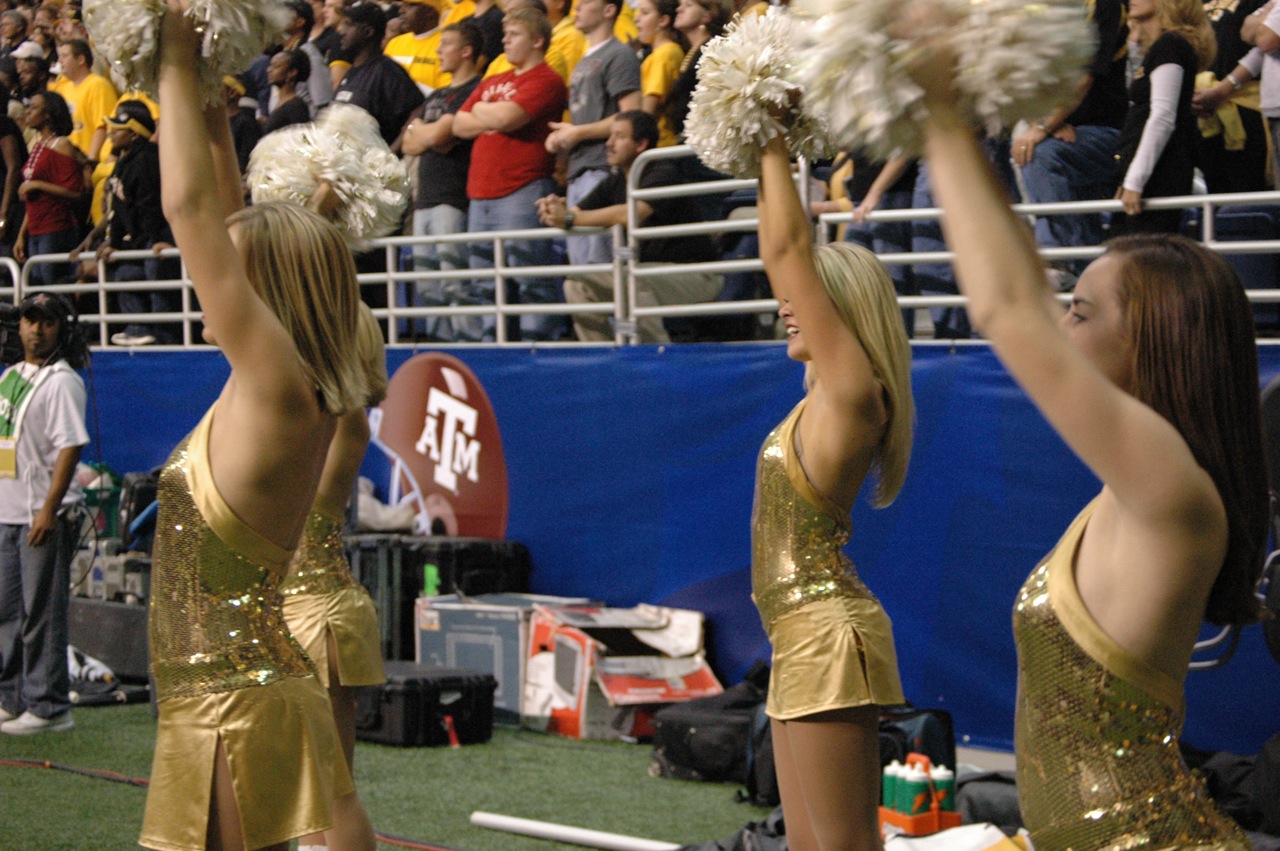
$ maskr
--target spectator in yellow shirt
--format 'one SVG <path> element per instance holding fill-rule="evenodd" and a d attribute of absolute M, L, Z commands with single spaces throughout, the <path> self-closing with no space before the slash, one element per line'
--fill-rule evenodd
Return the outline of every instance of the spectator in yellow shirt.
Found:
<path fill-rule="evenodd" d="M 440 69 L 438 53 L 441 33 L 440 21 L 442 0 L 406 0 L 400 4 L 400 18 L 406 28 L 406 32 L 391 39 L 383 49 L 384 54 L 402 66 L 425 95 L 449 84 L 450 75 Z"/>
<path fill-rule="evenodd" d="M 677 145 L 679 141 L 665 112 L 664 106 L 680 73 L 685 52 L 683 36 L 673 28 L 678 0 L 638 0 L 635 18 L 639 41 L 652 47 L 652 52 L 643 62 L 641 68 L 642 110 L 658 118 L 659 136 L 658 147 Z"/>
<path fill-rule="evenodd" d="M 460 0 L 460 2 L 448 4 L 441 25 L 442 30 L 447 27 L 462 20 L 473 16 L 475 12 L 475 4 L 474 0 Z"/>
<path fill-rule="evenodd" d="M 79 39 L 73 39 L 59 45 L 57 49 L 62 75 L 49 87 L 67 101 L 73 119 L 73 131 L 67 138 L 91 161 L 97 161 L 106 135 L 104 119 L 114 113 L 118 97 L 117 91 L 108 79 L 92 72 L 93 54 L 87 42 Z"/>

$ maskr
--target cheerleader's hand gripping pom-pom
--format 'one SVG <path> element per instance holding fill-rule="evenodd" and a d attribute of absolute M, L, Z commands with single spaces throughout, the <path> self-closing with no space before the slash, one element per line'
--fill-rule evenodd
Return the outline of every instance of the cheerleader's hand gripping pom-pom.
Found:
<path fill-rule="evenodd" d="M 270 44 L 278 42 L 284 29 L 292 18 L 292 12 L 283 0 L 189 0 L 181 13 L 189 17 L 200 36 L 200 52 L 191 59 L 198 62 L 200 87 L 203 103 L 211 105 L 222 102 L 222 77 L 243 72 Z M 112 76 L 122 90 L 140 90 L 154 97 L 158 95 L 160 20 L 169 9 L 165 0 L 85 0 L 83 10 L 86 27 L 109 64 Z"/>
<path fill-rule="evenodd" d="M 1024 118 L 1040 118 L 1074 99 L 1078 83 L 1094 53 L 1095 38 L 1080 0 L 907 0 L 818 0 L 794 0 L 793 13 L 810 21 L 797 75 L 815 112 L 825 112 L 835 141 L 844 149 L 859 148 L 878 160 L 920 153 L 922 146 L 921 123 L 926 116 L 923 92 L 912 76 L 920 74 L 921 52 L 943 47 L 956 59 L 950 90 L 957 106 L 979 126 L 993 132 Z"/>
<path fill-rule="evenodd" d="M 256 145 L 250 160 L 248 179 L 254 203 L 285 201 L 311 207 L 318 194 L 331 194 L 330 202 L 321 208 L 340 231 L 354 250 L 364 248 L 369 241 L 397 230 L 408 200 L 409 182 L 405 167 L 382 140 L 376 121 L 363 108 L 335 103 L 323 111 L 315 124 L 294 125 L 267 135 Z"/>
<path fill-rule="evenodd" d="M 759 176 L 760 148 L 773 136 L 783 136 L 792 154 L 820 159 L 833 153 L 824 117 L 811 111 L 801 96 L 795 72 L 803 24 L 780 7 L 771 7 L 764 15 L 743 17 L 729 26 L 724 35 L 708 42 L 703 48 L 698 67 L 698 81 L 684 127 L 686 141 L 708 167 L 745 179 Z"/>

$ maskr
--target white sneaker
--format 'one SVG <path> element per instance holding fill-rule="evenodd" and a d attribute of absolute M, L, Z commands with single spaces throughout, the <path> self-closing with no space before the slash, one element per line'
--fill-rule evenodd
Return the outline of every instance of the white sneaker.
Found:
<path fill-rule="evenodd" d="M 110 339 L 111 343 L 118 346 L 136 346 L 149 345 L 155 343 L 155 337 L 149 334 L 137 335 L 131 335 L 125 332 L 119 332 L 112 335 Z"/>
<path fill-rule="evenodd" d="M 11 735 L 27 735 L 46 732 L 59 732 L 71 730 L 75 725 L 69 710 L 49 719 L 41 718 L 27 711 L 17 718 L 0 724 L 0 732 Z"/>
<path fill-rule="evenodd" d="M 0 724 L 17 718 L 18 716 L 11 713 L 0 706 Z"/>

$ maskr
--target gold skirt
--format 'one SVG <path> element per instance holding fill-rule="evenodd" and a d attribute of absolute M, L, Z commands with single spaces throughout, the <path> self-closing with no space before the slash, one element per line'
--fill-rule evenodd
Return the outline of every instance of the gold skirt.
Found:
<path fill-rule="evenodd" d="M 205 847 L 217 744 L 221 741 L 228 760 L 246 848 L 258 848 L 331 828 L 331 802 L 355 790 L 340 747 L 326 692 L 313 676 L 288 678 L 265 685 L 216 694 L 166 699 L 158 704 L 160 713 L 152 772 L 139 845 L 163 851 L 196 851 Z"/>
<path fill-rule="evenodd" d="M 765 712 L 773 719 L 788 720 L 826 711 L 868 705 L 888 705 L 904 702 L 890 620 L 878 600 L 860 597 L 837 597 L 804 604 L 775 618 L 768 631 L 773 648 L 772 669 Z"/>
<path fill-rule="evenodd" d="M 332 632 L 337 650 L 336 664 L 341 685 L 349 687 L 379 685 L 386 681 L 375 607 L 368 593 L 363 587 L 350 587 L 331 593 L 286 595 L 283 612 L 289 629 L 316 666 L 321 684 L 329 688 L 329 649 L 327 637 Z"/>

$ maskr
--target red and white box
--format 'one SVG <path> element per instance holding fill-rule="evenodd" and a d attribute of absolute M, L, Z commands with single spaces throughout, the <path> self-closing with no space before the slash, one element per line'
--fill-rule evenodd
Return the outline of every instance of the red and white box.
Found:
<path fill-rule="evenodd" d="M 535 606 L 530 626 L 521 721 L 526 726 L 578 739 L 639 739 L 652 735 L 652 713 L 663 705 L 719 694 L 724 690 L 707 664 L 703 646 L 704 618 L 701 612 L 642 604 L 630 610 L 592 606 Z"/>

